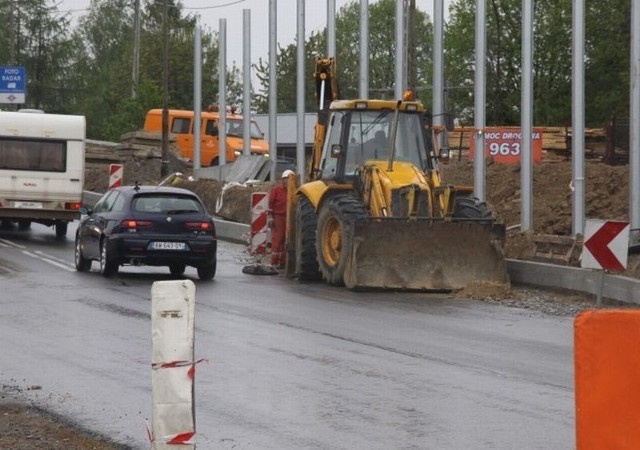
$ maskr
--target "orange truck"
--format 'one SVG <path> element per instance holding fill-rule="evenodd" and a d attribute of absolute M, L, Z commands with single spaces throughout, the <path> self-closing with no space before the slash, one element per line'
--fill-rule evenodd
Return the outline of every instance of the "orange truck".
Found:
<path fill-rule="evenodd" d="M 194 143 L 193 125 L 194 112 L 187 110 L 177 110 L 169 109 L 168 114 L 168 132 L 176 135 L 176 144 L 184 158 L 193 161 Z M 200 160 L 203 167 L 219 165 L 219 112 L 203 111 L 201 115 L 201 156 Z M 226 162 L 233 162 L 243 151 L 243 116 L 232 113 L 227 113 L 226 120 Z M 250 120 L 251 135 L 250 151 L 252 155 L 260 155 L 269 156 L 269 149 L 262 132 L 255 120 Z M 152 109 L 147 112 L 144 125 L 144 130 L 150 132 L 162 132 L 162 109 Z"/>

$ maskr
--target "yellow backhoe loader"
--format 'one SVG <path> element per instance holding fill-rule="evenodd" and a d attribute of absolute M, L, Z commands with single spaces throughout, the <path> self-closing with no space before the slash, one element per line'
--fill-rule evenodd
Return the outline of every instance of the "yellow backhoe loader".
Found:
<path fill-rule="evenodd" d="M 485 204 L 472 196 L 472 187 L 446 185 L 442 182 L 438 168 L 439 151 L 434 128 L 424 122 L 425 110 L 419 102 L 408 100 L 338 100 L 334 58 L 317 58 L 314 72 L 319 109 L 315 140 L 307 182 L 301 185 L 290 179 L 287 230 L 287 275 L 303 280 L 323 279 L 333 285 L 344 285 L 353 289 L 457 290 L 477 280 L 508 283 L 504 254 L 505 226 L 495 222 Z"/>

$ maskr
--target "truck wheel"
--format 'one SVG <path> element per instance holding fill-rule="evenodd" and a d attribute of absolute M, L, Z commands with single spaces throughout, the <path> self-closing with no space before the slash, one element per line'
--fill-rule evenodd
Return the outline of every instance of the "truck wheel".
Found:
<path fill-rule="evenodd" d="M 83 257 L 82 252 L 82 248 L 79 236 L 76 234 L 75 245 L 75 258 L 74 256 L 76 270 L 79 272 L 83 272 L 88 271 L 91 267 L 92 261 Z"/>
<path fill-rule="evenodd" d="M 66 236 L 68 227 L 68 223 L 66 222 L 56 222 L 55 227 L 56 238 L 61 239 Z"/>
<path fill-rule="evenodd" d="M 22 231 L 25 231 L 30 229 L 31 225 L 31 221 L 27 220 L 19 220 L 18 223 L 18 229 Z"/>
<path fill-rule="evenodd" d="M 348 261 L 353 249 L 353 234 L 350 229 L 356 220 L 367 217 L 365 209 L 359 200 L 352 196 L 340 194 L 325 202 L 318 216 L 317 237 L 316 248 L 320 270 L 325 280 L 332 285 L 344 285 L 344 276 Z"/>
<path fill-rule="evenodd" d="M 101 240 L 100 268 L 100 271 L 104 277 L 108 277 L 116 273 L 118 269 L 118 264 L 114 261 L 113 257 L 109 254 L 108 249 L 107 239 L 106 237 Z"/>
<path fill-rule="evenodd" d="M 485 202 L 480 201 L 477 197 L 456 197 L 453 215 L 454 218 L 477 219 L 486 219 L 482 222 L 491 222 L 492 218 L 492 214 L 489 210 Z"/>
<path fill-rule="evenodd" d="M 217 265 L 215 260 L 213 263 L 198 267 L 197 266 L 197 271 L 199 279 L 204 280 L 211 280 L 214 278 L 216 271 L 216 267 Z"/>
<path fill-rule="evenodd" d="M 321 274 L 318 266 L 316 248 L 316 237 L 317 217 L 314 208 L 307 198 L 303 196 L 298 200 L 296 215 L 295 245 L 296 249 L 296 271 L 299 279 L 305 281 L 316 281 L 321 279 Z"/>

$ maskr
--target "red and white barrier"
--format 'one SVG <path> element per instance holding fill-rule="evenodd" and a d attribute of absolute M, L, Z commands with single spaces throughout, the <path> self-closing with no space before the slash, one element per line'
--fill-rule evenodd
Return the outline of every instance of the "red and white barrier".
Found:
<path fill-rule="evenodd" d="M 111 189 L 122 186 L 123 182 L 123 164 L 109 164 L 109 189 Z"/>
<path fill-rule="evenodd" d="M 250 250 L 250 254 L 254 256 L 260 255 L 263 256 L 267 254 L 267 244 L 269 240 L 268 215 L 268 193 L 264 192 L 254 192 L 251 197 L 251 203 L 252 207 L 251 214 L 251 227 Z"/>
<path fill-rule="evenodd" d="M 178 449 L 195 449 L 195 408 L 193 394 L 195 371 L 195 365 L 202 360 L 194 359 L 195 291 L 195 284 L 190 280 L 155 281 L 151 288 L 152 300 L 151 304 L 152 318 L 151 322 L 152 354 L 151 373 L 153 403 L 152 428 L 148 431 L 153 450 Z"/>

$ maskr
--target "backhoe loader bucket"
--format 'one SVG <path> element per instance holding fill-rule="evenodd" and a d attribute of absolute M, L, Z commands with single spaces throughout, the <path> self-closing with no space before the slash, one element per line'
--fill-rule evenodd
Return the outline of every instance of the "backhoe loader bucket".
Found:
<path fill-rule="evenodd" d="M 345 285 L 352 289 L 383 289 L 448 291 L 461 289 L 475 281 L 509 283 L 503 249 L 505 237 L 505 226 L 496 224 L 466 221 L 443 221 L 392 219 L 361 219 L 350 228 L 353 233 L 351 256 L 344 274 Z"/>

